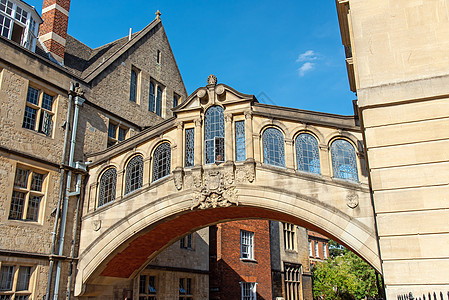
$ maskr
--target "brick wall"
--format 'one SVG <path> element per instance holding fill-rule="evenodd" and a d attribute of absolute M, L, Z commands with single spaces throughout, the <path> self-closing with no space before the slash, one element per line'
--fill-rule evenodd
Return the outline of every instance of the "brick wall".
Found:
<path fill-rule="evenodd" d="M 212 246 L 214 240 L 217 241 L 215 254 L 213 251 L 215 247 L 211 247 L 210 280 L 210 299 L 241 299 L 241 289 L 240 282 L 257 282 L 257 299 L 272 299 L 271 286 L 270 240 L 269 231 L 269 221 L 263 220 L 245 220 L 222 223 L 211 227 L 210 233 Z M 241 245 L 240 240 L 240 230 L 254 232 L 254 257 L 255 261 L 242 260 L 240 250 Z"/>

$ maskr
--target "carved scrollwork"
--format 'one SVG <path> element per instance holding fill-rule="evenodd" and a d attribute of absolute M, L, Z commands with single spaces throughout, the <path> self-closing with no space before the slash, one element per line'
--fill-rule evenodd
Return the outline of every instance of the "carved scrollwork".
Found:
<path fill-rule="evenodd" d="M 255 178 L 255 173 L 254 164 L 246 164 L 245 167 L 245 173 L 246 177 L 249 182 L 253 182 Z"/>
<path fill-rule="evenodd" d="M 203 184 L 200 189 L 196 190 L 191 209 L 204 209 L 222 207 L 228 207 L 232 205 L 238 205 L 237 197 L 236 193 L 235 186 L 230 185 L 226 184 L 225 176 L 223 175 L 221 171 L 215 170 L 205 172 L 204 186 Z"/>
<path fill-rule="evenodd" d="M 101 220 L 93 220 L 92 222 L 94 231 L 96 231 L 100 230 L 101 226 Z"/>
<path fill-rule="evenodd" d="M 183 185 L 183 173 L 182 169 L 175 169 L 173 172 L 174 183 L 177 190 L 181 190 Z"/>

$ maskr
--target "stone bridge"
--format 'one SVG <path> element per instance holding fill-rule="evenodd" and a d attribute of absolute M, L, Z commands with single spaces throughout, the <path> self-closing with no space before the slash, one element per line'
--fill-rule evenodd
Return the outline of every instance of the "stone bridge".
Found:
<path fill-rule="evenodd" d="M 95 295 L 95 285 L 112 284 L 127 278 L 132 278 L 161 251 L 185 234 L 207 226 L 229 220 L 259 218 L 293 223 L 325 234 L 351 249 L 379 271 L 381 270 L 373 209 L 367 179 L 367 173 L 360 130 L 355 117 L 313 112 L 262 104 L 252 95 L 243 94 L 223 84 L 217 84 L 215 76 L 210 75 L 207 86 L 199 88 L 173 110 L 176 116 L 144 131 L 102 152 L 90 155 L 89 177 L 84 205 L 75 295 L 81 296 Z"/>

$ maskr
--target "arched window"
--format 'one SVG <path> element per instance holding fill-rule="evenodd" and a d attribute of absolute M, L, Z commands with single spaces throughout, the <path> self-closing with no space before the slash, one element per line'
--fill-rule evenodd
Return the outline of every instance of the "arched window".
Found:
<path fill-rule="evenodd" d="M 284 142 L 284 138 L 282 132 L 275 128 L 269 128 L 264 131 L 263 136 L 263 149 L 264 163 L 277 166 L 285 167 L 285 159 Z"/>
<path fill-rule="evenodd" d="M 143 181 L 143 160 L 142 156 L 134 156 L 129 162 L 126 168 L 125 194 L 127 194 L 136 190 L 142 187 Z"/>
<path fill-rule="evenodd" d="M 331 146 L 331 151 L 333 172 L 333 176 L 336 178 L 346 179 L 354 181 L 358 181 L 358 176 L 356 156 L 355 150 L 353 146 L 347 140 L 338 139 L 333 142 Z"/>
<path fill-rule="evenodd" d="M 171 157 L 171 148 L 169 143 L 163 143 L 156 148 L 153 155 L 153 181 L 155 181 L 164 177 L 170 175 Z"/>
<path fill-rule="evenodd" d="M 296 151 L 297 169 L 300 171 L 308 172 L 317 174 L 321 174 L 320 169 L 319 149 L 317 139 L 310 134 L 303 133 L 298 135 L 295 141 Z"/>
<path fill-rule="evenodd" d="M 100 181 L 100 189 L 99 194 L 98 207 L 102 206 L 106 204 L 115 200 L 116 190 L 117 172 L 115 168 L 108 168 L 102 175 Z"/>
<path fill-rule="evenodd" d="M 219 106 L 213 106 L 206 111 L 205 118 L 205 160 L 206 164 L 217 162 L 223 162 L 225 157 L 224 148 L 225 129 L 224 126 L 224 115 L 223 108 Z"/>

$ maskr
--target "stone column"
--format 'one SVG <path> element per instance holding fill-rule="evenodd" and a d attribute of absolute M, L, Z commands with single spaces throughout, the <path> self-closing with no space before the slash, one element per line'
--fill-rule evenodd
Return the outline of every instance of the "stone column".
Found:
<path fill-rule="evenodd" d="M 330 177 L 332 173 L 331 169 L 332 167 L 331 158 L 329 148 L 328 146 L 324 144 L 320 144 L 319 147 L 320 163 L 321 173 L 323 176 L 327 176 Z"/>
<path fill-rule="evenodd" d="M 285 138 L 285 163 L 287 168 L 291 169 L 295 169 L 294 159 L 293 142 L 293 141 L 294 140 Z"/>
<path fill-rule="evenodd" d="M 234 160 L 233 149 L 233 142 L 232 125 L 233 115 L 229 113 L 230 114 L 225 114 L 225 150 L 225 161 L 232 161 Z"/>
<path fill-rule="evenodd" d="M 121 170 L 117 170 L 117 174 L 116 191 L 116 200 L 120 199 L 123 197 L 125 190 L 125 169 Z"/>
<path fill-rule="evenodd" d="M 252 120 L 253 116 L 251 111 L 245 111 L 245 148 L 246 160 L 254 160 L 254 148 L 253 131 L 253 127 Z"/>
<path fill-rule="evenodd" d="M 184 125 L 182 121 L 178 121 L 176 122 L 177 130 L 177 136 L 176 141 L 177 145 L 175 153 L 176 153 L 176 159 L 174 164 L 175 168 L 175 169 L 184 167 L 183 166 L 183 153 L 184 149 L 183 140 L 183 125 Z"/>
<path fill-rule="evenodd" d="M 194 120 L 195 127 L 194 134 L 195 135 L 194 140 L 194 166 L 201 166 L 202 164 L 203 149 L 202 148 L 202 122 L 201 118 L 198 118 Z"/>
<path fill-rule="evenodd" d="M 143 163 L 143 178 L 142 187 L 145 187 L 149 185 L 151 181 L 151 157 L 147 157 L 149 158 L 144 158 Z"/>

